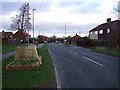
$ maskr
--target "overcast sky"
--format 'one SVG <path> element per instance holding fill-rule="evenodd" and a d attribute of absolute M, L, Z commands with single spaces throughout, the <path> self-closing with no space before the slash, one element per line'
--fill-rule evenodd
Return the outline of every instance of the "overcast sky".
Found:
<path fill-rule="evenodd" d="M 88 35 L 90 30 L 98 25 L 102 23 L 105 23 L 107 18 L 112 18 L 110 19 L 115 20 L 117 19 L 115 15 L 112 13 L 114 12 L 113 8 L 118 5 L 117 4 L 117 2 L 120 0 L 65 0 L 67 1 L 63 0 L 20 0 L 19 2 L 16 0 L 6 0 L 4 1 L 2 0 L 2 14 L 0 14 L 0 21 L 2 21 L 2 27 L 0 24 L 0 29 L 2 30 L 11 31 L 9 30 L 8 30 L 12 21 L 11 22 L 11 17 L 14 17 L 19 11 L 19 9 L 25 2 L 30 3 L 30 11 L 32 15 L 32 10 L 33 8 L 37 9 L 34 14 L 35 18 L 35 36 L 39 35 L 39 33 L 47 36 L 51 36 L 55 35 L 59 37 L 61 37 L 65 36 L 65 27 L 64 27 L 66 24 L 66 30 L 67 36 L 70 35 L 72 36 L 76 34 L 77 33 L 81 35 L 82 36 Z M 32 29 L 30 34 L 32 35 Z M 32 16 L 31 17 L 32 19 Z M 31 21 L 32 23 L 32 20 Z"/>

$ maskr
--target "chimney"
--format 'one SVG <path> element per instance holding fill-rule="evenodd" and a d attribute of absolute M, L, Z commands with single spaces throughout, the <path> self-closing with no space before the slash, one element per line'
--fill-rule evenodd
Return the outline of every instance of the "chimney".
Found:
<path fill-rule="evenodd" d="M 107 23 L 111 22 L 111 18 L 108 18 L 107 21 Z"/>

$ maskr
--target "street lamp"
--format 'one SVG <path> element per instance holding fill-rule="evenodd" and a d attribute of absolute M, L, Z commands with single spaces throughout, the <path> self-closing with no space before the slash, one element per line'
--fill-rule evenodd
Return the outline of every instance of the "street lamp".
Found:
<path fill-rule="evenodd" d="M 34 43 L 34 11 L 37 9 L 33 9 L 33 45 Z"/>

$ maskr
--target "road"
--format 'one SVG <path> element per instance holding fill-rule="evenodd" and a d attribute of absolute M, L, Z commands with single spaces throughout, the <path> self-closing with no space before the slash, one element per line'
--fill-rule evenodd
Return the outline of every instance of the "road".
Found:
<path fill-rule="evenodd" d="M 62 44 L 60 44 L 48 43 L 47 46 L 52 57 L 54 63 L 56 67 L 58 73 L 58 77 L 60 82 L 61 87 L 64 88 L 118 88 L 118 58 L 107 55 L 102 54 L 94 52 L 89 49 L 84 48 L 75 46 L 66 46 Z"/>

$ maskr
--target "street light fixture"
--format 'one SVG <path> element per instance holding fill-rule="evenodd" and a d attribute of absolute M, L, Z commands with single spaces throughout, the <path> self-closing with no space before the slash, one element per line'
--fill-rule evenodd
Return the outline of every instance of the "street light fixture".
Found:
<path fill-rule="evenodd" d="M 33 45 L 34 43 L 34 11 L 37 9 L 33 9 Z"/>

